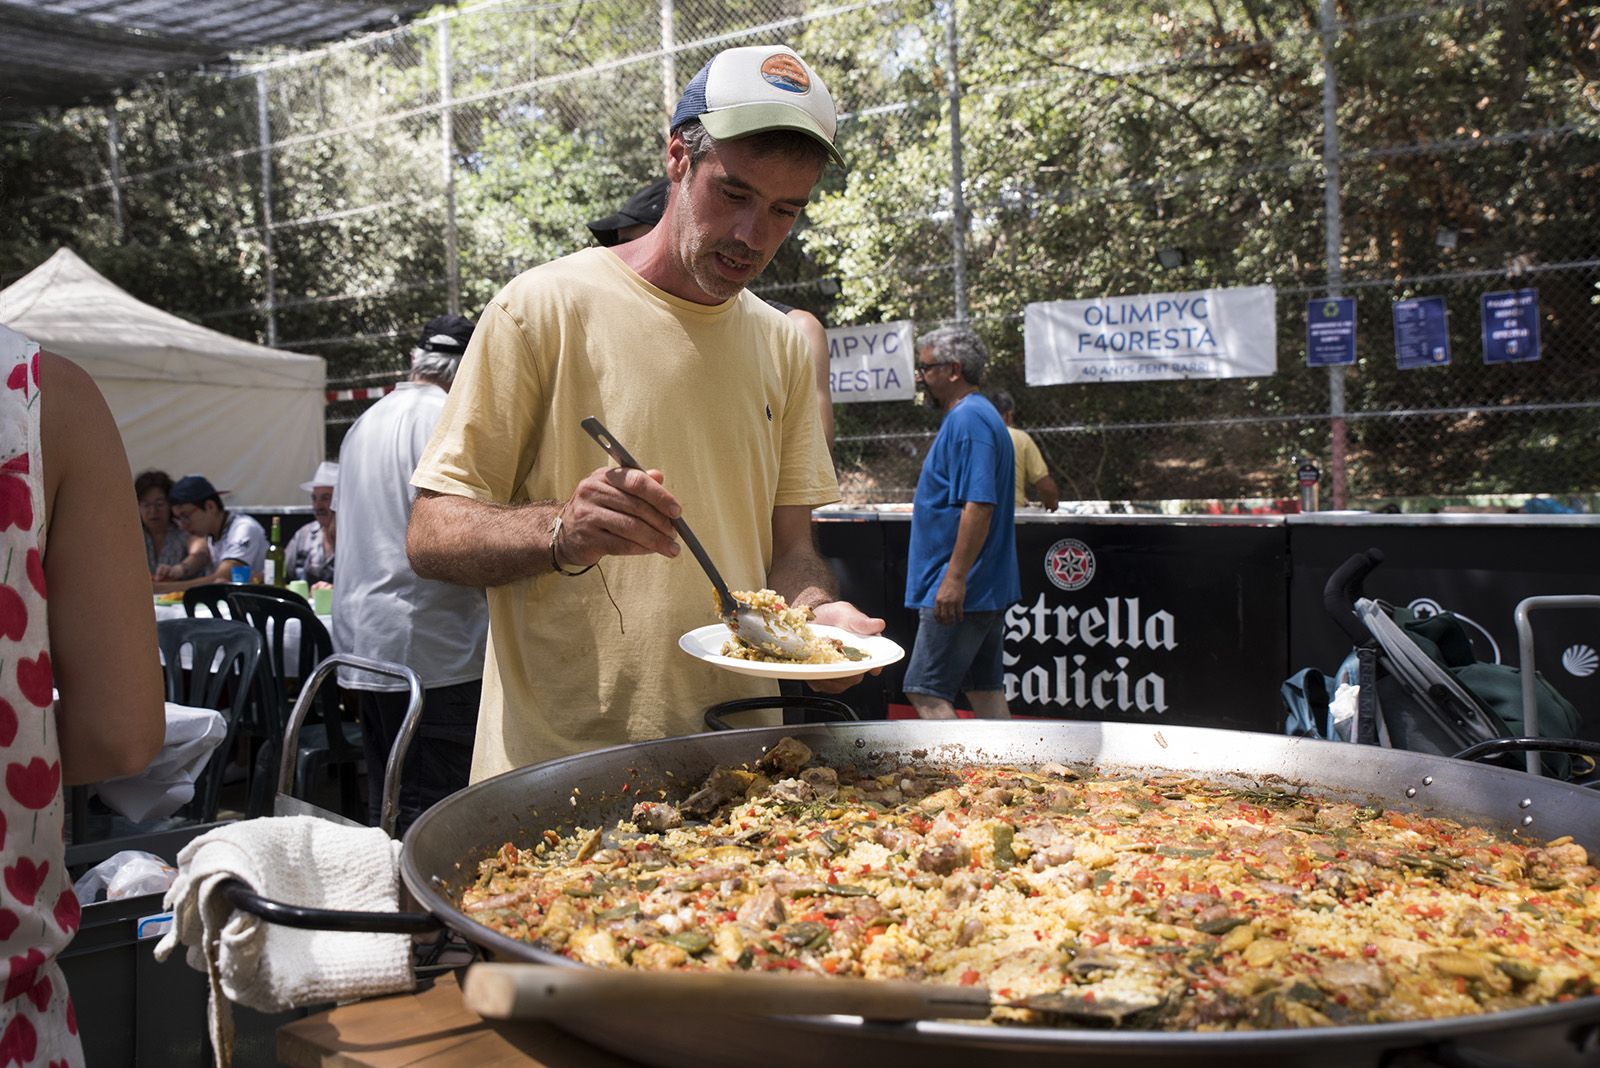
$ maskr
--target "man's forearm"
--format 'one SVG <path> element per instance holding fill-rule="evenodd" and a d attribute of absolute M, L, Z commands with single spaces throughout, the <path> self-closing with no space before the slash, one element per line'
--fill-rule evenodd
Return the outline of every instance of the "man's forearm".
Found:
<path fill-rule="evenodd" d="M 831 569 L 816 550 L 811 527 L 811 509 L 802 507 L 788 506 L 775 509 L 773 517 L 774 558 L 767 577 L 768 587 L 782 595 L 791 606 L 815 606 L 838 599 L 837 584 Z"/>
<path fill-rule="evenodd" d="M 411 565 L 420 577 L 475 587 L 493 587 L 552 570 L 550 554 L 551 532 L 560 502 L 544 501 L 515 506 L 505 506 L 421 490 L 415 500 L 407 534 L 407 550 Z"/>
<path fill-rule="evenodd" d="M 991 503 L 965 502 L 959 522 L 956 540 L 946 572 L 965 577 L 977 559 L 988 534 L 994 507 Z"/>

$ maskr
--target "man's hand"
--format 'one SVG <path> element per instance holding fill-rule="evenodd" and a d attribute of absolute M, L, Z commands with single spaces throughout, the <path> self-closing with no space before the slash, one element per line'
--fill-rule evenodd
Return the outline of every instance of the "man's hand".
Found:
<path fill-rule="evenodd" d="M 671 521 L 682 513 L 676 498 L 663 487 L 663 474 L 658 470 L 645 471 L 610 466 L 597 469 L 580 482 L 561 513 L 563 526 L 556 546 L 557 556 L 565 566 L 586 567 L 609 555 L 641 555 L 655 553 L 674 558 L 681 550 Z"/>
<path fill-rule="evenodd" d="M 818 623 L 866 636 L 881 634 L 886 624 L 884 619 L 868 616 L 849 602 L 833 601 L 817 605 L 813 610 Z M 861 682 L 869 673 L 865 673 L 834 679 L 808 681 L 807 685 L 812 689 L 824 693 L 840 693 Z M 877 675 L 882 672 L 882 667 L 871 670 L 870 674 Z"/>
<path fill-rule="evenodd" d="M 183 573 L 181 566 L 168 564 L 159 564 L 152 577 L 152 581 L 169 581 L 186 577 Z"/>
<path fill-rule="evenodd" d="M 945 625 L 950 625 L 961 621 L 964 617 L 964 603 L 966 595 L 966 580 L 964 572 L 958 572 L 949 567 L 935 595 L 934 614 L 936 621 Z"/>

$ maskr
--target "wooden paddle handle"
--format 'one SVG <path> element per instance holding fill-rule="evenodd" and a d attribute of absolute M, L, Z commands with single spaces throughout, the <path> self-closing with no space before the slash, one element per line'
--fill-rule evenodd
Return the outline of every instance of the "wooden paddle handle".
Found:
<path fill-rule="evenodd" d="M 847 1014 L 889 1020 L 948 1018 L 976 1019 L 989 1015 L 990 999 L 986 988 L 900 982 L 738 972 L 653 972 L 506 963 L 477 963 L 468 968 L 463 988 L 465 1004 L 481 1016 L 494 1019 L 543 1019 L 573 1015 L 590 1016 L 622 1012 L 648 1005 L 652 1011 L 717 1012 L 764 1015 Z"/>

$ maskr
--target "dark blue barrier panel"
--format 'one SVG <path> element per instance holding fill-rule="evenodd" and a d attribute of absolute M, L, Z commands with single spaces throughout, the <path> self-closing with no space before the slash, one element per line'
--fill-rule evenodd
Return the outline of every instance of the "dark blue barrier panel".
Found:
<path fill-rule="evenodd" d="M 1007 693 L 1014 716 L 1203 725 L 1277 732 L 1282 721 L 1278 691 L 1288 660 L 1286 532 L 1280 520 L 1196 518 L 1193 522 L 1131 517 L 1029 517 L 1016 526 L 1023 600 L 1007 614 Z M 822 514 L 815 523 L 820 550 L 833 566 L 845 598 L 887 621 L 886 634 L 910 650 L 916 634 L 916 615 L 903 607 L 909 517 L 904 514 Z M 885 702 L 901 703 L 904 661 L 843 696 L 864 716 L 883 716 Z"/>
<path fill-rule="evenodd" d="M 1600 594 L 1600 524 L 1592 517 L 1530 517 L 1507 515 L 1368 516 L 1291 518 L 1287 524 L 1293 565 L 1290 589 L 1290 668 L 1317 667 L 1331 674 L 1352 646 L 1322 607 L 1322 590 L 1329 574 L 1350 555 L 1375 547 L 1387 557 L 1366 583 L 1367 596 L 1424 612 L 1446 609 L 1464 618 L 1479 660 L 1519 665 L 1514 613 L 1518 601 L 1530 596 Z M 1600 609 L 1548 609 L 1533 614 L 1537 670 L 1576 707 L 1583 719 L 1582 737 L 1600 738 Z"/>

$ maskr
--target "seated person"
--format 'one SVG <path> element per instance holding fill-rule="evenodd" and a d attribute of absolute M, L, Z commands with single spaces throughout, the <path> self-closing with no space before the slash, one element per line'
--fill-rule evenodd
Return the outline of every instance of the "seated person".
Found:
<path fill-rule="evenodd" d="M 168 496 L 173 486 L 172 479 L 165 472 L 151 469 L 138 474 L 134 484 L 144 536 L 148 570 L 153 579 L 164 581 L 194 577 L 209 569 L 209 557 L 204 537 L 190 536 L 173 520 Z"/>
<path fill-rule="evenodd" d="M 304 580 L 313 586 L 328 586 L 333 583 L 336 521 L 331 505 L 337 480 L 339 464 L 335 461 L 322 461 L 311 479 L 299 487 L 310 494 L 315 522 L 301 526 L 292 537 L 285 550 L 285 570 L 287 580 Z"/>
<path fill-rule="evenodd" d="M 174 518 L 188 534 L 205 537 L 212 570 L 193 579 L 159 582 L 154 583 L 156 593 L 177 591 L 204 584 L 231 581 L 233 568 L 241 564 L 249 567 L 252 581 L 260 582 L 267 550 L 267 537 L 260 523 L 247 515 L 231 512 L 224 508 L 219 491 L 202 475 L 188 475 L 177 481 L 169 495 Z"/>

